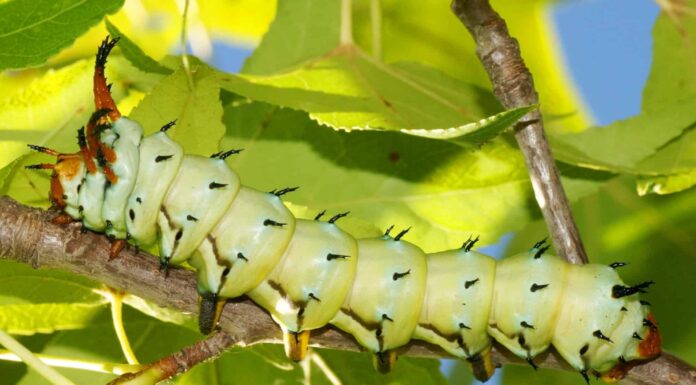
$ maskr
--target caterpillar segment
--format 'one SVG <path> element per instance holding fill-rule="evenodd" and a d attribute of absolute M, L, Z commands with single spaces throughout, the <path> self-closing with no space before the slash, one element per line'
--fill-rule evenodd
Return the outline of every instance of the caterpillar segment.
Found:
<path fill-rule="evenodd" d="M 548 247 L 542 240 L 529 251 L 500 261 L 471 250 L 478 239 L 469 239 L 461 249 L 429 254 L 402 239 L 409 229 L 390 237 L 389 231 L 381 238 L 356 240 L 334 224 L 345 212 L 323 221 L 295 219 L 279 198 L 296 187 L 265 193 L 241 185 L 238 176 L 226 165 L 225 158 L 242 150 L 215 153 L 211 158 L 184 154 L 182 148 L 166 135 L 175 122 L 168 123 L 157 133 L 144 137 L 141 125 L 119 114 L 104 76 L 104 63 L 116 40 L 106 39 L 98 51 L 94 77 L 95 111 L 85 130 L 78 130 L 79 151 L 69 155 L 35 145 L 30 148 L 56 158 L 56 164 L 37 164 L 27 168 L 52 170 L 50 199 L 68 218 L 82 221 L 84 228 L 106 233 L 113 240 L 111 253 L 114 257 L 127 238 L 140 248 L 159 245 L 162 267 L 187 262 L 197 271 L 200 300 L 200 330 L 207 334 L 216 326 L 225 300 L 247 294 L 270 314 L 283 331 L 287 356 L 295 360 L 304 359 L 312 330 L 331 324 L 349 333 L 372 354 L 377 371 L 388 372 L 394 366 L 399 348 L 416 338 L 438 346 L 450 354 L 468 361 L 477 379 L 487 380 L 495 371 L 490 352 L 493 339 L 533 366 L 535 357 L 553 345 L 563 358 L 586 378 L 592 373 L 611 383 L 620 380 L 634 364 L 660 355 L 660 335 L 649 305 L 638 298 L 653 282 L 625 286 L 615 270 L 625 264 L 575 266 L 547 253 Z"/>

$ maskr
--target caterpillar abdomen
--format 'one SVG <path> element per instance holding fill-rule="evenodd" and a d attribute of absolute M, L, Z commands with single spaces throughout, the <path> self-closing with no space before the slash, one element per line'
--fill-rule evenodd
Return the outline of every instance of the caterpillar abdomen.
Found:
<path fill-rule="evenodd" d="M 37 167 L 54 169 L 50 196 L 55 205 L 90 229 L 106 233 L 121 247 L 127 237 L 138 246 L 148 247 L 158 243 L 163 267 L 188 261 L 197 271 L 201 303 L 200 326 L 203 333 L 212 331 L 225 300 L 246 294 L 269 312 L 283 330 L 288 357 L 298 360 L 304 358 L 310 331 L 331 324 L 353 335 L 362 346 L 374 353 L 376 368 L 385 372 L 391 369 L 398 349 L 415 338 L 440 346 L 450 354 L 471 361 L 475 376 L 483 381 L 493 374 L 490 351 L 493 338 L 534 367 L 534 357 L 553 345 L 569 364 L 586 376 L 588 372 L 604 375 L 607 380 L 619 380 L 635 360 L 653 358 L 660 353 L 660 337 L 648 307 L 636 298 L 651 282 L 631 287 L 624 285 L 613 267 L 594 265 L 574 266 L 544 252 L 549 248 L 540 241 L 530 251 L 499 261 L 471 250 L 476 240 L 468 240 L 461 249 L 429 254 L 401 239 L 409 229 L 392 236 L 387 232 L 382 238 L 357 240 L 337 227 L 335 222 L 348 213 L 340 213 L 326 221 L 296 219 L 279 198 L 294 188 L 264 193 L 241 185 L 238 177 L 224 161 L 239 150 L 213 154 L 210 158 L 184 154 L 182 147 L 166 135 L 173 122 L 145 138 L 139 124 L 120 115 L 106 87 L 102 69 L 113 43 L 106 39 L 97 56 L 94 85 L 97 111 L 77 137 L 81 152 L 66 155 L 38 147 L 32 148 L 59 156 L 57 164 Z"/>

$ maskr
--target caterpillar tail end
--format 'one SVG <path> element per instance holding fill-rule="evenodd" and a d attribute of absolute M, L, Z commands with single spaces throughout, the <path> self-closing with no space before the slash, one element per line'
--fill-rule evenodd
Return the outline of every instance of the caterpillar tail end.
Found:
<path fill-rule="evenodd" d="M 376 370 L 382 374 L 386 374 L 390 372 L 393 368 L 397 359 L 397 353 L 392 350 L 386 350 L 388 351 L 378 352 L 373 355 L 373 364 Z"/>
<path fill-rule="evenodd" d="M 307 354 L 310 336 L 310 331 L 306 330 L 298 332 L 294 332 L 285 330 L 283 331 L 285 351 L 288 358 L 297 362 L 304 360 Z"/>
<path fill-rule="evenodd" d="M 211 333 L 214 330 L 218 323 L 225 303 L 225 299 L 220 297 L 215 293 L 204 293 L 199 295 L 199 329 L 202 334 L 207 335 Z"/>
<path fill-rule="evenodd" d="M 619 362 L 607 372 L 601 374 L 601 378 L 604 382 L 611 383 L 615 383 L 624 378 L 631 368 L 641 363 L 658 357 L 661 353 L 661 336 L 657 327 L 657 322 L 652 313 L 648 313 L 647 320 L 650 321 L 648 332 L 638 346 L 638 350 L 639 358 L 629 362 Z"/>
<path fill-rule="evenodd" d="M 476 379 L 482 382 L 485 382 L 492 377 L 495 371 L 495 367 L 492 360 L 491 349 L 490 345 L 480 352 L 473 355 L 466 360 L 470 363 L 472 372 Z"/>

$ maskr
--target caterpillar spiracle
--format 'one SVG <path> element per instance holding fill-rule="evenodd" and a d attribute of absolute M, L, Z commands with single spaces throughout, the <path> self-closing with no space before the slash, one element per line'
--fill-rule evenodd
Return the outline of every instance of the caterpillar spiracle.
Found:
<path fill-rule="evenodd" d="M 78 135 L 79 152 L 64 154 L 37 145 L 31 148 L 57 157 L 57 163 L 33 165 L 28 168 L 52 170 L 50 199 L 68 218 L 82 222 L 87 229 L 104 233 L 112 239 L 112 256 L 116 256 L 128 239 L 139 247 L 158 244 L 163 268 L 186 261 L 197 270 L 201 307 L 199 322 L 202 333 L 209 333 L 216 324 L 225 299 L 246 295 L 268 311 L 284 333 L 286 353 L 294 361 L 305 357 L 311 330 L 330 324 L 351 334 L 373 355 L 376 368 L 384 373 L 393 367 L 397 349 L 415 338 L 437 345 L 453 356 L 468 360 L 477 379 L 487 380 L 494 372 L 490 352 L 493 339 L 534 366 L 534 357 L 553 345 L 563 358 L 587 379 L 590 372 L 608 381 L 618 381 L 635 362 L 659 355 L 661 339 L 648 304 L 637 298 L 652 282 L 627 287 L 614 270 L 621 265 L 573 265 L 547 253 L 548 246 L 539 241 L 531 250 L 500 261 L 472 250 L 476 240 L 467 240 L 462 248 L 429 254 L 402 239 L 408 230 L 374 239 L 355 239 L 334 225 L 345 213 L 338 214 L 325 221 L 296 219 L 280 199 L 293 188 L 264 193 L 242 185 L 236 173 L 224 162 L 235 150 L 213 154 L 210 158 L 186 154 L 167 134 L 172 122 L 156 133 L 145 137 L 141 125 L 121 115 L 111 96 L 104 73 L 107 56 L 118 40 L 106 38 L 96 54 L 94 79 L 95 113 Z"/>

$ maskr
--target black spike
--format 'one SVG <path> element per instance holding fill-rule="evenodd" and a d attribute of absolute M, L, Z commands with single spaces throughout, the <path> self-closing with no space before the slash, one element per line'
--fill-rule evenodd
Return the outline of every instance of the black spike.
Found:
<path fill-rule="evenodd" d="M 465 286 L 464 284 L 465 289 L 467 289 L 475 284 L 479 281 L 479 278 L 475 278 L 475 279 L 469 281 L 465 281 Z"/>
<path fill-rule="evenodd" d="M 531 357 L 527 357 L 526 360 L 528 364 L 532 366 L 532 367 L 535 371 L 538 370 L 538 366 L 534 363 L 532 358 Z"/>
<path fill-rule="evenodd" d="M 294 187 L 288 187 L 275 191 L 277 190 L 273 190 L 269 193 L 271 193 L 279 197 L 288 193 L 295 191 L 300 187 L 298 186 Z"/>
<path fill-rule="evenodd" d="M 104 167 L 107 165 L 107 162 L 105 158 L 101 147 L 98 147 L 97 150 L 96 158 L 99 165 L 99 166 Z"/>
<path fill-rule="evenodd" d="M 314 220 L 320 220 L 321 217 L 326 213 L 326 209 L 323 210 L 315 216 Z"/>
<path fill-rule="evenodd" d="M 83 126 L 78 129 L 78 137 L 77 135 L 78 142 L 78 146 L 81 148 L 85 148 L 87 145 L 86 141 L 85 128 L 84 126 Z"/>
<path fill-rule="evenodd" d="M 628 263 L 624 262 L 614 262 L 609 265 L 609 266 L 614 269 L 628 265 Z"/>
<path fill-rule="evenodd" d="M 140 197 L 136 197 L 136 202 L 140 204 L 142 204 L 142 199 Z"/>
<path fill-rule="evenodd" d="M 651 303 L 647 301 L 643 300 L 640 300 L 639 303 L 643 306 L 651 306 Z"/>
<path fill-rule="evenodd" d="M 245 257 L 243 253 L 240 252 L 237 254 L 237 258 L 240 259 L 241 259 L 248 262 L 248 258 Z"/>
<path fill-rule="evenodd" d="M 471 236 L 463 243 L 462 248 L 465 252 L 469 252 L 479 240 L 479 235 L 477 235 L 475 239 L 472 239 Z"/>
<path fill-rule="evenodd" d="M 655 329 L 657 328 L 655 324 L 651 321 L 647 319 L 643 319 L 643 326 L 649 327 L 649 328 L 654 330 Z"/>
<path fill-rule="evenodd" d="M 98 137 L 105 131 L 111 129 L 112 125 L 109 123 L 104 123 L 102 124 L 98 124 L 95 128 L 94 133 L 93 131 L 93 136 Z M 120 137 L 117 133 L 117 138 Z"/>
<path fill-rule="evenodd" d="M 40 169 L 44 169 L 43 164 L 35 164 L 33 165 L 27 165 L 23 167 L 26 169 L 30 169 L 35 170 Z"/>
<path fill-rule="evenodd" d="M 104 117 L 109 113 L 111 112 L 111 109 L 105 108 L 104 108 L 96 110 L 90 117 L 89 122 L 91 124 L 96 124 L 100 119 Z"/>
<path fill-rule="evenodd" d="M 317 297 L 313 294 L 315 293 L 309 293 L 308 296 L 312 299 L 318 302 L 321 302 L 321 300 Z"/>
<path fill-rule="evenodd" d="M 271 219 L 265 219 L 263 223 L 264 226 L 269 226 L 282 227 L 286 225 L 288 223 L 283 223 L 277 222 Z"/>
<path fill-rule="evenodd" d="M 393 322 L 393 319 L 391 318 L 386 314 L 382 314 L 382 320 L 384 320 L 388 321 Z"/>
<path fill-rule="evenodd" d="M 471 328 L 462 322 L 460 322 L 459 325 L 458 325 L 460 329 L 465 329 L 470 330 Z"/>
<path fill-rule="evenodd" d="M 222 188 L 227 186 L 227 184 L 224 184 L 215 182 L 211 182 L 208 187 L 211 189 L 215 189 Z"/>
<path fill-rule="evenodd" d="M 634 332 L 632 336 L 632 338 L 639 340 L 643 340 L 643 338 L 636 332 Z"/>
<path fill-rule="evenodd" d="M 410 269 L 403 273 L 399 273 L 397 272 L 393 273 L 393 280 L 395 281 L 408 275 L 409 275 L 411 270 Z"/>
<path fill-rule="evenodd" d="M 156 156 L 155 161 L 157 163 L 171 159 L 174 155 L 173 154 L 171 155 L 160 155 Z"/>
<path fill-rule="evenodd" d="M 160 128 L 160 132 L 166 132 L 176 124 L 177 120 L 176 119 L 167 123 Z"/>
<path fill-rule="evenodd" d="M 101 44 L 98 49 L 95 62 L 95 67 L 99 68 L 103 68 L 106 64 L 108 56 L 110 52 L 120 39 L 119 37 L 115 37 L 114 39 L 110 40 L 110 36 L 107 36 Z"/>
<path fill-rule="evenodd" d="M 579 351 L 579 353 L 581 356 L 587 353 L 587 352 L 589 348 L 589 344 L 585 344 Z"/>
<path fill-rule="evenodd" d="M 388 237 L 390 236 L 390 232 L 393 230 L 394 226 L 395 225 L 392 225 L 385 231 L 384 236 L 384 237 Z"/>
<path fill-rule="evenodd" d="M 538 249 L 542 247 L 546 242 L 547 241 L 547 237 L 546 237 L 533 245 L 532 249 Z"/>
<path fill-rule="evenodd" d="M 588 385 L 589 385 L 589 377 L 586 369 L 584 369 L 579 372 L 582 376 Z"/>
<path fill-rule="evenodd" d="M 107 83 L 107 87 L 106 85 L 108 91 L 111 92 L 111 91 L 113 84 L 114 83 L 109 83 L 108 85 Z"/>
<path fill-rule="evenodd" d="M 135 213 L 133 209 L 130 209 L 129 212 L 129 216 L 132 222 L 133 221 L 135 220 Z"/>
<path fill-rule="evenodd" d="M 646 293 L 646 289 L 656 282 L 653 281 L 647 281 L 637 285 L 628 287 L 627 286 L 617 285 L 613 286 L 612 291 L 612 296 L 615 298 L 620 298 L 638 293 Z"/>
<path fill-rule="evenodd" d="M 521 321 L 520 324 L 523 328 L 526 328 L 534 330 L 535 329 L 533 325 L 530 324 L 525 321 Z"/>
<path fill-rule="evenodd" d="M 223 160 L 232 155 L 237 154 L 243 151 L 243 149 L 234 149 L 224 152 L 219 152 L 215 153 L 210 156 L 212 158 L 217 158 Z"/>
<path fill-rule="evenodd" d="M 351 257 L 347 255 L 342 255 L 338 254 L 328 253 L 326 259 L 329 261 L 336 259 L 347 259 Z"/>
<path fill-rule="evenodd" d="M 531 293 L 532 292 L 537 292 L 535 291 L 543 289 L 549 286 L 549 284 L 539 284 L 533 283 L 530 288 Z"/>
<path fill-rule="evenodd" d="M 187 215 L 186 219 L 189 221 L 197 222 L 198 220 L 199 219 L 191 215 Z"/>
<path fill-rule="evenodd" d="M 624 312 L 628 311 L 628 309 L 627 308 L 622 306 L 620 310 Z"/>
<path fill-rule="evenodd" d="M 396 237 L 394 237 L 394 241 L 398 241 L 410 231 L 411 227 L 408 228 L 403 230 L 399 233 L 398 233 Z"/>
<path fill-rule="evenodd" d="M 547 245 L 545 246 L 540 248 L 536 251 L 534 255 L 534 259 L 538 259 L 551 247 Z"/>
<path fill-rule="evenodd" d="M 611 343 L 613 343 L 613 342 L 610 338 L 606 336 L 598 329 L 592 333 L 593 336 L 599 339 L 607 341 Z"/>
<path fill-rule="evenodd" d="M 351 212 L 349 210 L 348 212 L 340 213 L 335 215 L 327 221 L 329 222 L 327 223 L 335 223 L 337 220 L 346 216 Z"/>

